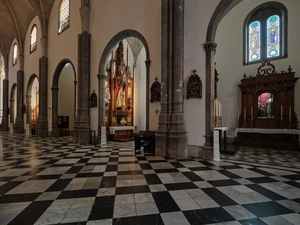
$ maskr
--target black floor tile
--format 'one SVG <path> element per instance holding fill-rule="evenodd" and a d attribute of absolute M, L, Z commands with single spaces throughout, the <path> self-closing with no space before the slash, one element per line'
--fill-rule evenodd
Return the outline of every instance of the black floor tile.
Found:
<path fill-rule="evenodd" d="M 118 169 L 118 165 L 107 165 L 105 172 L 106 170 L 106 172 L 117 171 Z"/>
<path fill-rule="evenodd" d="M 151 165 L 152 164 L 147 163 L 143 163 L 141 164 L 140 165 L 141 169 L 144 170 L 152 170 L 153 169 Z"/>
<path fill-rule="evenodd" d="M 8 203 L 25 202 L 33 201 L 38 197 L 39 197 L 41 193 L 30 193 L 26 194 L 18 194 L 8 195 L 4 195 L 0 196 L 0 203 Z"/>
<path fill-rule="evenodd" d="M 185 216 L 188 220 L 190 224 L 194 225 L 207 224 L 214 223 L 214 224 L 218 223 L 222 223 L 231 221 L 235 221 L 235 218 L 233 217 L 226 211 L 222 208 L 211 208 L 207 209 L 193 210 L 183 212 Z"/>
<path fill-rule="evenodd" d="M 106 177 L 103 177 L 100 185 L 100 188 L 102 188 L 115 187 L 116 185 L 116 181 L 117 177 L 115 176 L 110 176 Z"/>
<path fill-rule="evenodd" d="M 238 204 L 226 195 L 222 193 L 222 192 L 215 188 L 206 188 L 202 189 L 204 192 L 218 204 L 221 206 L 225 206 L 238 205 Z"/>
<path fill-rule="evenodd" d="M 1 186 L 0 187 L 0 195 L 3 195 L 7 192 L 11 190 L 21 184 L 23 182 L 17 181 L 13 182 L 8 182 L 6 183 Z"/>
<path fill-rule="evenodd" d="M 257 218 L 252 219 L 240 220 L 239 219 L 239 223 L 243 225 L 267 225 L 266 223 L 261 220 Z"/>
<path fill-rule="evenodd" d="M 164 184 L 167 189 L 167 190 L 171 191 L 174 190 L 195 189 L 199 187 L 197 186 L 192 182 L 188 182 L 186 183 L 178 183 Z"/>
<path fill-rule="evenodd" d="M 36 202 L 33 202 L 27 207 L 10 222 L 9 225 L 21 225 L 19 224 L 26 225 L 31 225 L 35 223 L 36 221 L 44 212 L 51 204 L 54 201 L 40 201 Z"/>
<path fill-rule="evenodd" d="M 178 206 L 172 197 L 169 192 L 155 192 L 153 193 L 152 194 L 154 199 L 160 213 L 172 212 L 176 211 L 180 211 L 180 210 Z"/>
<path fill-rule="evenodd" d="M 203 181 L 203 179 L 194 173 L 192 172 L 182 172 L 182 174 L 186 176 L 189 180 L 194 182 L 197 181 Z"/>
<path fill-rule="evenodd" d="M 62 199 L 77 198 L 88 197 L 92 197 L 96 196 L 98 190 L 96 189 L 89 189 L 85 190 L 76 190 L 64 191 L 60 193 L 60 195 L 56 198 L 58 199 Z"/>
<path fill-rule="evenodd" d="M 269 177 L 258 177 L 254 178 L 248 178 L 246 179 L 254 183 L 267 183 L 276 182 L 278 181 Z"/>
<path fill-rule="evenodd" d="M 145 193 L 150 192 L 149 186 L 145 185 L 141 185 L 143 186 L 137 186 L 121 187 L 117 187 L 116 190 L 116 194 L 128 194 L 141 193 Z"/>
<path fill-rule="evenodd" d="M 218 172 L 224 175 L 229 178 L 234 179 L 236 179 L 241 178 L 241 177 L 229 171 L 225 170 L 219 170 Z"/>
<path fill-rule="evenodd" d="M 264 196 L 274 201 L 279 200 L 281 200 L 286 199 L 286 198 L 265 188 L 259 185 L 255 184 L 250 184 L 252 185 L 246 185 L 247 187 Z"/>
<path fill-rule="evenodd" d="M 146 174 L 144 175 L 146 180 L 148 184 L 148 185 L 155 184 L 162 184 L 162 183 L 158 176 L 156 175 L 158 174 Z"/>
<path fill-rule="evenodd" d="M 229 180 L 229 179 L 227 180 L 218 180 L 208 181 L 212 186 L 216 187 L 225 186 L 230 186 L 239 185 L 241 184 L 233 180 Z"/>
<path fill-rule="evenodd" d="M 73 179 L 60 179 L 58 180 L 57 180 L 46 190 L 47 192 L 54 191 L 63 191 L 68 185 L 71 181 Z"/>
<path fill-rule="evenodd" d="M 108 219 L 113 217 L 113 209 L 115 198 L 115 196 L 104 196 L 102 197 L 96 197 L 91 212 L 89 216 L 89 220 L 95 220 Z"/>
<path fill-rule="evenodd" d="M 177 172 L 179 171 L 175 168 L 173 169 L 156 169 L 155 172 L 158 173 L 168 173 Z"/>
<path fill-rule="evenodd" d="M 294 213 L 293 211 L 283 206 L 278 203 L 274 202 L 264 202 L 262 203 L 257 203 L 242 205 L 245 208 L 250 212 L 256 216 L 259 217 L 263 217 L 274 216 L 283 214 Z"/>

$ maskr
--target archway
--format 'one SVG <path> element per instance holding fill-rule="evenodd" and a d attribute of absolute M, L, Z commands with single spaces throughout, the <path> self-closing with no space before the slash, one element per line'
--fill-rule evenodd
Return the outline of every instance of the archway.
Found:
<path fill-rule="evenodd" d="M 58 65 L 56 69 L 53 77 L 53 81 L 51 89 L 52 89 L 52 129 L 51 136 L 57 137 L 60 135 L 69 135 L 72 130 L 70 131 L 70 127 L 73 127 L 75 118 L 76 106 L 76 76 L 74 67 L 71 61 L 67 59 L 63 59 Z M 61 123 L 63 118 L 63 124 Z M 48 109 L 51 110 L 51 108 Z"/>
<path fill-rule="evenodd" d="M 34 129 L 37 124 L 38 119 L 39 101 L 39 84 L 38 75 L 34 74 L 30 76 L 27 87 L 26 94 L 26 119 L 25 123 L 26 129 L 26 135 L 30 134 L 31 130 Z"/>
<path fill-rule="evenodd" d="M 110 69 L 110 66 L 107 66 L 109 61 L 110 63 L 112 59 L 114 60 L 115 55 L 114 51 L 118 46 L 119 44 L 124 42 L 124 58 L 126 59 L 125 64 L 128 62 L 128 48 L 130 49 L 129 58 L 131 54 L 133 57 L 133 65 L 128 65 L 133 67 L 130 73 L 135 73 L 134 69 L 138 60 L 141 65 L 143 59 L 145 62 L 145 66 L 140 66 L 144 68 L 143 71 L 139 71 L 139 73 L 144 73 L 140 76 L 145 80 L 144 90 L 149 90 L 149 70 L 150 62 L 149 49 L 145 39 L 141 34 L 136 31 L 132 30 L 124 30 L 115 35 L 110 41 L 107 45 L 103 53 L 100 62 L 98 79 L 99 77 L 99 89 L 98 94 L 99 98 L 98 117 L 98 135 L 102 134 L 101 133 L 101 127 L 107 126 L 107 118 L 105 118 L 105 110 L 107 110 L 107 105 L 105 101 L 106 92 L 107 74 L 107 69 Z M 137 129 L 149 129 L 149 91 L 143 91 L 144 96 L 143 99 L 136 98 L 141 103 L 138 107 L 142 107 L 145 112 L 145 116 L 144 118 L 145 124 L 139 123 L 139 126 Z M 138 114 L 138 110 L 133 107 L 135 110 L 134 114 Z M 117 116 L 115 116 L 117 124 L 119 122 Z M 128 114 L 122 110 L 122 113 Z M 133 119 L 135 121 L 137 117 Z M 135 126 L 137 124 L 131 124 Z M 116 100 L 116 95 L 114 100 Z M 126 110 L 127 112 L 128 105 Z M 138 123 L 136 120 L 135 123 Z"/>

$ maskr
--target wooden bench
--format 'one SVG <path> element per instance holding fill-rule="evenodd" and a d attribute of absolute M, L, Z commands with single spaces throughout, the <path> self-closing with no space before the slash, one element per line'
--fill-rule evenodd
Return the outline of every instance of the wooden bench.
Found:
<path fill-rule="evenodd" d="M 148 131 L 142 130 L 144 131 L 139 131 L 135 136 L 135 153 L 140 153 L 140 148 L 143 147 L 144 147 L 144 152 L 149 152 L 154 155 L 155 155 L 155 135 L 156 131 Z"/>

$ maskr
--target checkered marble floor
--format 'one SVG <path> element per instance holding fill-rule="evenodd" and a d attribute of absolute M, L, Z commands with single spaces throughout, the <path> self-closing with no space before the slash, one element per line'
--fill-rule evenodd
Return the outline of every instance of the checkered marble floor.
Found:
<path fill-rule="evenodd" d="M 105 146 L 91 145 L 79 145 L 72 143 L 71 137 L 51 138 L 39 139 L 22 135 L 13 135 L 6 132 L 0 132 L 0 224 L 19 225 L 61 224 L 76 225 L 106 225 L 110 224 L 121 225 L 151 225 L 168 224 L 173 225 L 200 224 L 245 225 L 276 224 L 281 225 L 300 224 L 300 170 L 298 162 L 299 157 L 294 158 L 295 152 L 285 152 L 279 157 L 273 157 L 273 152 L 267 150 L 262 154 L 254 154 L 258 149 L 241 148 L 234 156 L 222 155 L 222 161 L 207 161 L 200 159 L 173 160 L 151 155 L 135 155 L 133 149 L 133 142 L 120 143 L 110 142 Z"/>

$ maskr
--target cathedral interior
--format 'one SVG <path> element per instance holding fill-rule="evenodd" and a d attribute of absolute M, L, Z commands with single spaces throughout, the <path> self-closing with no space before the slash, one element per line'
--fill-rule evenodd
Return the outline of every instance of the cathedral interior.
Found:
<path fill-rule="evenodd" d="M 296 0 L 150 0 L 22 0 L 16 1 L 0 0 L 0 225 L 44 225 L 48 224 L 83 225 L 177 224 L 254 225 L 300 224 L 300 133 L 298 116 L 300 112 L 299 61 L 299 30 L 294 28 L 298 26 L 300 5 Z"/>

